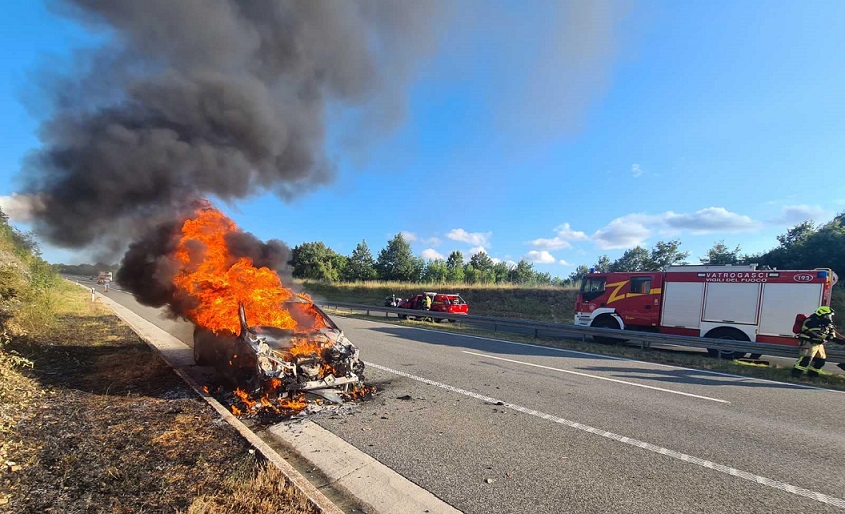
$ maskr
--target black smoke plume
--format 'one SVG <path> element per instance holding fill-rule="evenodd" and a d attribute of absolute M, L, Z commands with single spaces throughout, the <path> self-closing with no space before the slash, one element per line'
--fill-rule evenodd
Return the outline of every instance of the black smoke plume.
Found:
<path fill-rule="evenodd" d="M 332 180 L 335 171 L 325 151 L 327 113 L 348 108 L 359 114 L 351 119 L 373 120 L 368 129 L 384 129 L 401 117 L 402 91 L 415 61 L 430 44 L 434 10 L 432 2 L 357 0 L 332 1 L 248 0 L 62 0 L 56 8 L 104 35 L 103 47 L 78 54 L 71 70 L 44 79 L 52 104 L 39 132 L 44 146 L 31 156 L 24 171 L 25 191 L 40 199 L 35 225 L 37 233 L 58 246 L 116 248 L 177 215 L 195 199 L 209 196 L 229 201 L 270 190 L 286 200 Z"/>

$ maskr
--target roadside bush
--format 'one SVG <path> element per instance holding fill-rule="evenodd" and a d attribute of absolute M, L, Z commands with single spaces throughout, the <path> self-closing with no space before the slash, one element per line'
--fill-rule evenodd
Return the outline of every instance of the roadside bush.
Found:
<path fill-rule="evenodd" d="M 31 331 L 34 327 L 49 325 L 55 317 L 56 299 L 55 290 L 61 281 L 50 265 L 41 258 L 37 244 L 31 234 L 22 232 L 9 225 L 7 217 L 0 209 L 0 330 L 11 333 Z"/>

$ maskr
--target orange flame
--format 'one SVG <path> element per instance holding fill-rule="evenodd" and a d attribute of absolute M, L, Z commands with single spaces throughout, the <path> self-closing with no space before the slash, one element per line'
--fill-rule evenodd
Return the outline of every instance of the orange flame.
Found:
<path fill-rule="evenodd" d="M 173 278 L 180 295 L 186 295 L 195 300 L 196 306 L 189 310 L 187 316 L 196 324 L 216 332 L 228 331 L 236 334 L 240 332 L 238 309 L 238 303 L 243 304 L 251 326 L 270 326 L 285 329 L 297 329 L 297 321 L 280 305 L 295 295 L 284 286 L 276 272 L 265 267 L 256 268 L 250 258 L 231 256 L 226 243 L 226 235 L 241 232 L 235 223 L 219 211 L 211 207 L 202 207 L 196 211 L 195 217 L 184 222 L 181 231 L 181 237 L 174 256 L 180 266 L 180 272 Z M 313 326 L 319 326 L 318 316 L 314 316 Z"/>
<path fill-rule="evenodd" d="M 203 206 L 183 223 L 179 242 L 173 256 L 180 268 L 173 280 L 179 298 L 190 298 L 192 307 L 184 314 L 195 324 L 218 333 L 225 332 L 237 334 L 241 331 L 238 309 L 239 304 L 243 305 L 250 327 L 265 326 L 306 332 L 328 327 L 308 295 L 295 293 L 285 288 L 276 272 L 265 267 L 256 268 L 250 258 L 232 255 L 226 243 L 227 235 L 241 232 L 235 223 L 219 211 L 209 206 Z M 304 394 L 277 394 L 283 382 L 274 378 L 264 384 L 260 399 L 241 389 L 235 389 L 236 405 L 229 406 L 234 414 L 239 416 L 246 413 L 265 412 L 287 414 L 303 410 L 309 405 Z M 294 346 L 288 350 L 290 357 L 320 356 L 324 348 L 331 345 L 330 341 L 318 342 L 306 336 L 296 338 Z M 366 388 L 358 389 L 352 388 L 349 396 L 356 398 L 373 391 Z M 320 367 L 320 378 L 335 371 L 325 361 Z M 292 300 L 297 296 L 305 303 L 288 304 L 291 310 L 285 308 L 284 302 Z"/>
<path fill-rule="evenodd" d="M 307 406 L 307 402 L 304 395 L 298 397 L 286 398 L 280 399 L 278 403 L 280 409 L 288 410 L 297 412 L 303 409 Z"/>
<path fill-rule="evenodd" d="M 251 399 L 248 393 L 237 387 L 234 391 L 235 395 L 246 405 L 247 409 L 252 409 L 257 402 Z"/>
<path fill-rule="evenodd" d="M 313 355 L 319 356 L 322 350 L 322 345 L 316 341 L 310 340 L 301 340 L 288 351 L 292 357 L 308 356 Z"/>

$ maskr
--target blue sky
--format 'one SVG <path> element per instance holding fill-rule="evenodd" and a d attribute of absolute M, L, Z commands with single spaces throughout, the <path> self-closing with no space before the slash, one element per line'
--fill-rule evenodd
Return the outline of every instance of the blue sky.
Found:
<path fill-rule="evenodd" d="M 536 269 L 565 277 L 579 264 L 592 265 L 602 253 L 617 259 L 625 249 L 640 245 L 650 248 L 658 240 L 679 239 L 695 264 L 717 240 L 752 254 L 776 246 L 775 235 L 806 219 L 824 223 L 845 209 L 845 19 L 843 2 L 657 2 L 601 3 L 587 13 L 552 2 L 462 4 L 440 23 L 435 48 L 417 65 L 405 91 L 405 114 L 393 131 L 373 141 L 350 143 L 348 118 L 327 112 L 327 153 L 336 166 L 336 180 L 287 203 L 269 193 L 219 206 L 243 228 L 264 239 L 279 238 L 291 246 L 317 240 L 347 256 L 364 239 L 376 255 L 397 232 L 404 232 L 418 255 L 437 258 L 459 249 L 467 257 L 482 247 L 493 258 L 505 261 L 532 260 Z M 37 1 L 12 0 L 6 4 L 0 37 L 4 65 L 0 70 L 0 170 L 4 211 L 16 213 L 10 196 L 20 190 L 21 159 L 37 146 L 39 97 L 30 77 L 36 66 L 67 61 L 73 48 L 94 45 L 103 37 L 54 14 Z M 91 256 L 44 245 L 44 256 L 51 261 L 80 262 Z"/>

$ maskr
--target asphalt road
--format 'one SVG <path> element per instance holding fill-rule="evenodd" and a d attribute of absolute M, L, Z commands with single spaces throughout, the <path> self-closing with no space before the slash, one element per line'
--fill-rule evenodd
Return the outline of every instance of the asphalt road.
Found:
<path fill-rule="evenodd" d="M 653 512 L 845 512 L 845 393 L 627 360 L 542 348 L 355 319 L 335 318 L 367 361 L 366 380 L 381 389 L 375 400 L 359 404 L 352 414 L 315 415 L 316 422 L 466 513 Z M 190 325 L 164 318 L 155 310 L 134 306 L 135 311 L 190 344 Z M 128 307 L 135 303 L 129 295 L 113 289 L 108 295 Z"/>

